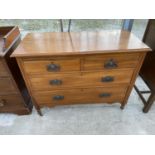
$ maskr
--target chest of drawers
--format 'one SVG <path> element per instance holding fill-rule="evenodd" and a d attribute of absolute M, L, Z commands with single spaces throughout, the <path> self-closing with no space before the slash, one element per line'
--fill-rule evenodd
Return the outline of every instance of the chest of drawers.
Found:
<path fill-rule="evenodd" d="M 127 101 L 140 68 L 146 54 L 150 49 L 132 34 L 125 31 L 119 31 L 88 32 L 56 33 L 32 33 L 28 34 L 15 51 L 12 56 L 16 58 L 32 98 L 34 104 L 40 115 L 41 114 L 40 107 L 48 106 L 49 107 L 60 105 L 94 103 L 110 103 L 108 104 L 119 102 L 121 105 L 122 110 L 127 102 Z"/>
<path fill-rule="evenodd" d="M 5 112 L 20 114 L 28 114 L 31 112 L 32 106 L 30 103 L 30 97 L 27 90 L 23 79 L 16 61 L 15 58 L 10 58 L 11 54 L 20 42 L 20 33 L 18 27 L 0 27 L 0 112 L 4 113 Z"/>

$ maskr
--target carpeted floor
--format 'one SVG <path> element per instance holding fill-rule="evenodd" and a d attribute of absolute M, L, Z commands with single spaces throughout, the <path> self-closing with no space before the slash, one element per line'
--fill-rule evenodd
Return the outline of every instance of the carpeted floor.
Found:
<path fill-rule="evenodd" d="M 79 134 L 109 134 L 140 134 L 155 134 L 155 103 L 152 107 L 148 114 L 144 114 L 142 111 L 143 104 L 134 90 L 133 90 L 127 105 L 123 111 L 119 109 L 120 105 L 118 104 L 114 104 L 111 106 L 106 104 L 84 105 L 65 106 L 57 107 L 50 109 L 46 108 L 42 109 L 44 116 L 40 117 L 34 109 L 32 115 L 23 116 L 19 116 L 11 114 L 0 114 L 0 134 L 48 134 Z M 146 90 L 147 88 L 139 77 L 136 82 L 136 83 L 141 89 Z"/>

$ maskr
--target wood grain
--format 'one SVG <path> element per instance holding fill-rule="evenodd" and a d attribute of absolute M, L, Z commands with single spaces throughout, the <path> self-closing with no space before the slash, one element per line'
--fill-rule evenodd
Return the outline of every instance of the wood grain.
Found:
<path fill-rule="evenodd" d="M 4 56 L 12 45 L 16 42 L 18 37 L 20 37 L 20 32 L 17 26 L 8 26 L 4 27 L 0 27 L 0 56 Z"/>
<path fill-rule="evenodd" d="M 43 60 L 35 59 L 30 60 L 26 60 L 22 63 L 24 63 L 24 68 L 26 73 L 30 74 L 37 73 L 35 74 L 40 73 L 38 74 L 44 73 L 48 73 L 46 74 L 52 73 L 56 73 L 53 71 L 49 71 L 47 70 L 47 66 L 51 64 L 59 65 L 60 69 L 60 70 L 56 72 L 76 71 L 80 71 L 80 59 L 76 58 L 68 59 L 55 59 L 57 60 L 50 58 L 52 59 L 47 58 Z"/>
<path fill-rule="evenodd" d="M 19 106 L 20 107 L 21 106 L 22 108 L 23 104 L 22 102 L 23 102 L 20 96 L 21 95 L 15 94 L 8 94 L 10 95 L 6 94 L 8 95 L 0 95 L 0 105 L 1 103 L 0 109 L 3 109 L 9 107 Z M 3 107 L 2 105 L 3 103 Z"/>
<path fill-rule="evenodd" d="M 11 56 L 16 57 L 17 61 L 27 86 L 33 102 L 39 114 L 42 115 L 39 107 L 49 106 L 49 107 L 58 105 L 94 103 L 113 103 L 120 102 L 122 110 L 127 102 L 127 101 L 133 87 L 134 83 L 144 59 L 145 55 L 151 49 L 132 34 L 125 31 L 104 31 L 102 32 L 87 32 L 65 33 L 38 33 L 28 34 L 18 48 Z M 56 69 L 53 72 L 53 67 Z"/>
<path fill-rule="evenodd" d="M 8 72 L 7 72 L 3 63 L 3 59 L 0 58 L 0 77 L 4 77 L 9 76 Z"/>
<path fill-rule="evenodd" d="M 127 103 L 128 99 L 133 87 L 139 72 L 143 62 L 146 55 L 146 53 L 142 53 L 140 58 L 138 66 L 135 68 L 133 75 L 131 79 L 131 81 L 126 93 L 125 97 L 124 98 L 124 102 L 123 100 L 122 104 L 121 108 L 124 109 L 124 107 Z"/>
<path fill-rule="evenodd" d="M 60 75 L 61 74 L 44 75 L 40 76 L 36 75 L 30 77 L 30 80 L 33 91 L 45 91 L 52 90 L 72 88 L 79 87 L 83 88 L 90 87 L 98 87 L 96 86 L 105 87 L 110 87 L 114 85 L 118 85 L 119 86 L 122 84 L 128 85 L 129 84 L 134 70 L 132 69 L 122 69 L 118 70 L 112 70 L 96 72 L 87 72 L 70 74 L 66 74 Z M 51 83 L 52 80 L 57 80 L 61 81 L 61 83 L 55 84 Z M 106 77 L 110 77 L 114 80 L 108 82 L 102 80 L 108 78 Z"/>
<path fill-rule="evenodd" d="M 99 55 L 93 55 L 85 57 L 84 62 L 84 67 L 83 65 L 84 70 L 100 70 L 107 69 L 104 66 L 109 60 L 113 60 L 117 65 L 116 69 L 123 68 L 133 68 L 137 66 L 135 65 L 137 65 L 139 61 L 140 55 L 139 53 L 128 53 L 124 54 L 106 54 L 102 55 L 98 54 Z"/>
<path fill-rule="evenodd" d="M 15 113 L 21 115 L 29 114 L 30 113 L 30 109 L 26 106 L 23 106 L 23 100 L 19 94 L 9 94 L 7 95 L 0 95 L 0 112 L 3 113 Z"/>
<path fill-rule="evenodd" d="M 1 87 L 0 91 L 0 95 L 2 93 L 6 93 L 11 92 L 11 93 L 16 91 L 16 87 L 15 89 L 12 79 L 8 77 L 3 78 L 5 77 L 1 78 L 0 79 L 0 89 Z"/>
<path fill-rule="evenodd" d="M 150 50 L 149 47 L 142 42 L 136 37 L 133 34 L 126 31 L 115 30 L 113 31 L 89 32 L 69 32 L 71 33 L 65 32 L 58 32 L 36 33 L 30 33 L 26 36 L 22 42 L 12 55 L 14 57 L 22 57 L 22 56 L 26 57 L 33 56 L 38 57 L 38 56 L 65 55 L 72 55 L 100 53 L 121 53 L 143 51 L 145 52 Z"/>
<path fill-rule="evenodd" d="M 55 91 L 35 92 L 34 95 L 35 99 L 40 106 L 54 106 L 59 105 L 76 104 L 94 103 L 109 103 L 122 102 L 124 95 L 126 91 L 126 87 L 118 88 L 117 87 L 115 88 L 111 87 L 113 88 L 102 88 L 84 89 L 73 89 L 69 90 Z M 57 95 L 65 96 L 64 97 L 64 99 L 60 100 L 54 100 L 53 97 Z M 101 93 L 102 95 L 104 93 L 108 93 L 111 95 L 107 97 L 100 97 Z"/>
<path fill-rule="evenodd" d="M 14 26 L 12 27 L 0 27 L 0 34 L 2 34 L 0 37 L 0 112 L 21 114 L 28 114 L 31 112 L 32 108 L 32 104 L 31 104 L 29 95 L 27 92 L 27 90 L 15 58 L 10 58 L 11 53 L 12 53 L 19 44 L 20 42 L 20 33 L 18 27 Z"/>

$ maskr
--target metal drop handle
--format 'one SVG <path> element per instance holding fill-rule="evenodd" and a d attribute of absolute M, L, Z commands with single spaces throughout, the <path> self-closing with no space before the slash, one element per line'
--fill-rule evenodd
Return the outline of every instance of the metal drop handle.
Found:
<path fill-rule="evenodd" d="M 64 98 L 64 96 L 60 95 L 55 95 L 57 96 L 53 96 L 53 100 L 63 100 Z"/>
<path fill-rule="evenodd" d="M 104 68 L 108 69 L 117 68 L 118 66 L 115 60 L 111 59 L 109 60 L 104 64 Z"/>
<path fill-rule="evenodd" d="M 114 77 L 112 76 L 105 76 L 107 77 L 102 77 L 101 80 L 101 82 L 110 82 L 114 81 Z"/>
<path fill-rule="evenodd" d="M 51 72 L 60 71 L 60 66 L 57 64 L 50 64 L 48 65 L 47 66 L 47 71 Z"/>
<path fill-rule="evenodd" d="M 50 80 L 49 83 L 51 85 L 61 85 L 62 83 L 62 81 L 58 79 L 53 79 L 55 80 Z"/>

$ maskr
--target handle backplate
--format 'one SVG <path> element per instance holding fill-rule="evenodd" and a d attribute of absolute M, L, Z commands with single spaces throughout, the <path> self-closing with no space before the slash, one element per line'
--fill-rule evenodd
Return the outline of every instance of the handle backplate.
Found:
<path fill-rule="evenodd" d="M 54 97 L 53 95 L 53 100 L 63 100 L 64 98 L 64 96 L 60 95 L 55 95 Z"/>
<path fill-rule="evenodd" d="M 99 97 L 104 98 L 112 96 L 111 95 L 111 93 L 101 93 L 100 95 L 99 93 Z"/>
<path fill-rule="evenodd" d="M 62 83 L 62 81 L 58 79 L 53 79 L 55 80 L 50 80 L 49 83 L 51 85 L 61 85 Z"/>
<path fill-rule="evenodd" d="M 60 71 L 60 66 L 57 64 L 50 64 L 48 65 L 47 66 L 47 71 L 52 72 Z"/>
<path fill-rule="evenodd" d="M 110 82 L 114 81 L 114 77 L 112 76 L 105 76 L 107 77 L 102 77 L 101 80 L 101 82 Z"/>
<path fill-rule="evenodd" d="M 109 69 L 117 68 L 118 66 L 116 61 L 112 59 L 108 60 L 106 63 L 105 61 L 104 68 Z"/>

